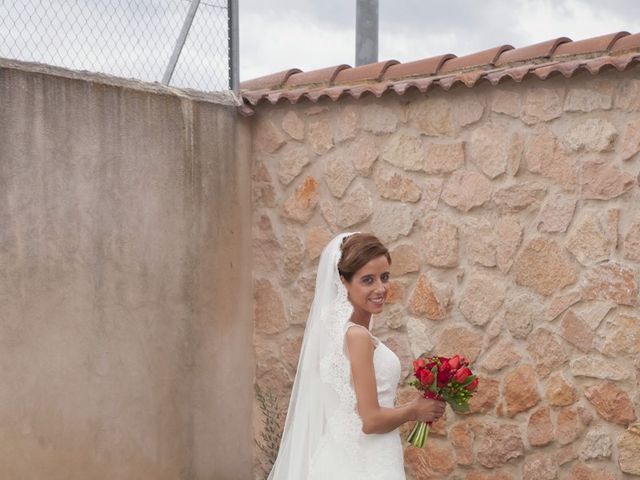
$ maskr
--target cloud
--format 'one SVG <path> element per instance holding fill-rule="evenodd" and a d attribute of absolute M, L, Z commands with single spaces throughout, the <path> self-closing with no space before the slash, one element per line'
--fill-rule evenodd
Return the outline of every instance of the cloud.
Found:
<path fill-rule="evenodd" d="M 242 17 L 240 25 L 240 49 L 241 79 L 247 79 L 295 67 L 306 71 L 343 63 L 352 64 L 355 48 L 355 33 L 353 29 L 345 28 L 337 24 L 316 24 L 308 14 L 292 11 L 275 16 L 270 12 L 267 19 L 258 12 L 247 13 Z"/>
<path fill-rule="evenodd" d="M 161 80 L 189 5 L 189 0 L 39 0 L 21 0 L 17 2 L 0 1 L 0 56 L 109 73 L 151 81 Z M 504 44 L 520 47 L 562 36 L 577 40 L 622 30 L 640 32 L 640 1 L 636 0 L 487 0 L 451 0 L 444 2 L 429 0 L 379 0 L 380 9 L 379 58 L 409 61 L 447 53 L 463 55 Z M 240 78 L 249 79 L 294 67 L 307 71 L 343 63 L 353 65 L 355 56 L 355 0 L 240 0 Z M 224 88 L 227 82 L 214 79 L 216 75 L 227 76 L 226 41 L 226 18 L 210 4 L 226 4 L 225 0 L 203 0 L 174 75 L 173 84 L 203 89 Z"/>
<path fill-rule="evenodd" d="M 407 15 L 403 18 L 399 9 L 392 9 L 388 19 L 384 18 L 385 12 L 381 10 L 380 58 L 391 57 L 403 61 L 427 57 L 447 53 L 453 53 L 459 56 L 509 43 L 516 48 L 563 36 L 578 40 L 623 30 L 634 32 L 640 31 L 640 2 L 634 1 L 614 0 L 606 9 L 602 9 L 602 2 L 594 0 L 514 0 L 508 2 L 489 0 L 483 2 L 471 1 L 455 2 L 457 8 L 452 20 L 451 3 L 430 3 L 434 8 L 427 12 L 426 2 L 417 2 L 414 19 Z"/>
<path fill-rule="evenodd" d="M 577 40 L 622 30 L 634 33 L 640 31 L 640 1 L 634 0 L 513 0 L 452 0 L 446 3 L 422 0 L 380 0 L 379 58 L 409 61 L 452 52 L 459 56 L 505 44 L 521 47 L 562 36 Z M 255 0 L 242 0 L 241 5 L 241 79 L 248 79 L 293 67 L 310 70 L 341 63 L 353 65 L 355 36 L 355 0 L 303 0 L 273 0 L 266 2 Z"/>
<path fill-rule="evenodd" d="M 356 0 L 239 0 L 241 19 L 253 14 L 257 15 L 266 21 L 276 21 L 282 18 L 293 18 L 302 19 L 319 27 L 341 28 L 352 29 L 355 20 Z"/>
<path fill-rule="evenodd" d="M 640 30 L 640 11 L 638 2 L 611 2 L 606 9 L 602 9 L 603 2 L 580 0 L 566 0 L 560 3 L 549 1 L 542 1 L 526 0 L 519 3 L 517 22 L 518 30 L 521 38 L 532 38 L 536 41 L 562 36 L 567 36 L 575 40 L 597 36 L 622 30 L 626 30 L 634 33 Z M 611 8 L 616 3 L 622 8 Z M 631 11 L 635 11 L 635 15 L 630 15 Z"/>

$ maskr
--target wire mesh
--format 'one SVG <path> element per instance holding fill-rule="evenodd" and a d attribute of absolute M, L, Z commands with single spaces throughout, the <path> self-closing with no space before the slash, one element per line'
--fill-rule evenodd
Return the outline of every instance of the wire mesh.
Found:
<path fill-rule="evenodd" d="M 153 82 L 162 80 L 191 5 L 191 0 L 0 0 L 0 57 L 49 64 L 77 70 L 85 70 Z M 226 0 L 201 0 L 171 79 L 170 85 L 209 91 L 229 89 L 229 14 Z"/>

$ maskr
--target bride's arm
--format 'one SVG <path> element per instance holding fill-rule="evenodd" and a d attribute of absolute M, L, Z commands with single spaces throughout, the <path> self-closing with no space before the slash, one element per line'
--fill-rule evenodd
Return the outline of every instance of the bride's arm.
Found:
<path fill-rule="evenodd" d="M 393 408 L 381 407 L 378 402 L 376 381 L 373 360 L 374 347 L 368 331 L 363 328 L 351 328 L 347 330 L 345 339 L 351 365 L 352 378 L 357 401 L 357 408 L 363 424 L 361 429 L 365 434 L 386 433 L 394 430 L 407 421 L 416 420 L 431 421 L 440 417 L 444 411 L 444 404 L 419 397 L 408 404 Z"/>

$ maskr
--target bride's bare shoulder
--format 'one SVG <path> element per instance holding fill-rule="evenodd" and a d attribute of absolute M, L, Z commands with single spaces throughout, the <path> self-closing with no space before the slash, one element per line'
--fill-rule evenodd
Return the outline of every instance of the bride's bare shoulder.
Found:
<path fill-rule="evenodd" d="M 375 347 L 374 340 L 368 329 L 363 326 L 355 324 L 348 324 L 345 336 L 345 340 L 350 350 L 363 348 L 370 349 L 371 347 Z"/>

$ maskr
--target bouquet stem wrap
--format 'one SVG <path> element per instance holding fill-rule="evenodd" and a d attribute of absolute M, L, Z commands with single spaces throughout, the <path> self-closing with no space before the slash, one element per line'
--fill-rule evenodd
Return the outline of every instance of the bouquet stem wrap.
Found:
<path fill-rule="evenodd" d="M 427 423 L 421 421 L 417 421 L 408 437 L 408 442 L 412 445 L 418 448 L 423 448 L 430 431 L 431 422 Z"/>

